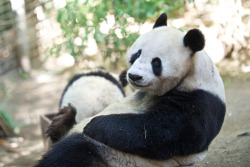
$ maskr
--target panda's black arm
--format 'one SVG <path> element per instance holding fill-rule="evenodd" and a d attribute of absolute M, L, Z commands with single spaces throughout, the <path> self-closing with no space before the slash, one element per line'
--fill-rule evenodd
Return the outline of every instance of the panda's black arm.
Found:
<path fill-rule="evenodd" d="M 111 147 L 121 151 L 138 155 L 146 158 L 163 160 L 168 159 L 174 156 L 182 156 L 187 155 L 205 150 L 213 139 L 218 133 L 222 124 L 225 112 L 225 104 L 211 94 L 201 92 L 197 95 L 188 95 L 180 98 L 170 97 L 165 97 L 172 100 L 157 105 L 158 106 L 144 114 L 121 114 L 95 117 L 84 129 L 84 133 L 94 139 Z"/>
<path fill-rule="evenodd" d="M 167 122 L 165 125 L 160 122 L 165 122 L 163 114 L 158 116 L 152 115 L 153 116 L 142 114 L 141 115 L 135 114 L 124 114 L 122 115 L 116 115 L 100 116 L 93 119 L 84 129 L 84 133 L 94 139 L 111 147 L 121 151 L 134 154 L 153 159 L 166 159 L 170 158 L 175 153 L 173 153 L 177 148 L 175 147 L 176 139 L 179 138 L 179 129 L 175 122 L 166 120 Z M 168 128 L 169 125 L 172 128 Z M 177 133 L 173 130 L 175 129 Z"/>

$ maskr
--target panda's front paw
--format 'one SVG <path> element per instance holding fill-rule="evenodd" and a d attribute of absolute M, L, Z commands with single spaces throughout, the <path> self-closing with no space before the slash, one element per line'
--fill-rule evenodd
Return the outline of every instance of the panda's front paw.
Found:
<path fill-rule="evenodd" d="M 49 136 L 54 144 L 56 142 L 59 140 L 64 136 L 65 136 L 68 131 L 72 128 L 74 124 L 76 124 L 75 118 L 76 114 L 76 110 L 74 106 L 71 104 L 67 104 L 69 105 L 61 109 L 60 110 L 57 115 L 54 116 L 52 122 L 48 128 L 46 132 L 47 136 Z"/>

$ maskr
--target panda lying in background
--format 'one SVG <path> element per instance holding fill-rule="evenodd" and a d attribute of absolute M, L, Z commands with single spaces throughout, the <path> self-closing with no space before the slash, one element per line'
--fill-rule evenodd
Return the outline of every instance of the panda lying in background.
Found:
<path fill-rule="evenodd" d="M 110 105 L 94 117 L 88 118 L 75 125 L 66 138 L 55 144 L 51 150 L 45 154 L 36 167 L 87 167 L 120 166 L 132 167 L 137 166 L 145 167 L 160 166 L 186 166 L 191 165 L 204 159 L 209 145 L 219 132 L 223 122 L 226 108 L 225 105 L 225 95 L 223 82 L 215 66 L 207 55 L 203 49 L 205 44 L 205 40 L 203 35 L 198 29 L 192 29 L 185 34 L 177 30 L 167 26 L 167 14 L 162 14 L 157 20 L 152 30 L 138 38 L 127 53 L 127 57 L 130 67 L 127 72 L 127 80 L 138 91 L 117 103 Z"/>
<path fill-rule="evenodd" d="M 60 109 L 67 106 L 70 102 L 77 110 L 76 121 L 78 122 L 85 118 L 92 116 L 98 113 L 110 104 L 119 101 L 125 97 L 125 93 L 122 86 L 119 82 L 118 75 L 109 72 L 103 69 L 93 69 L 91 70 L 87 70 L 81 73 L 74 76 L 69 82 L 64 90 L 60 100 Z"/>
<path fill-rule="evenodd" d="M 60 109 L 59 113 L 53 118 L 52 124 L 48 127 L 47 134 L 51 138 L 52 144 L 56 142 L 65 136 L 65 135 L 70 129 L 74 124 L 78 123 L 85 118 L 87 118 L 95 115 L 111 104 L 117 102 L 121 100 L 125 97 L 125 93 L 121 84 L 118 80 L 119 80 L 118 75 L 110 73 L 103 69 L 92 69 L 90 70 L 86 70 L 78 74 L 74 75 L 65 88 L 62 94 L 59 107 Z"/>

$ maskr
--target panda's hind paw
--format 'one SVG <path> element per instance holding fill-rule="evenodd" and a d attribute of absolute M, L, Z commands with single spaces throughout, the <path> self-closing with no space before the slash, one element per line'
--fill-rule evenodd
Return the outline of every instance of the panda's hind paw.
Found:
<path fill-rule="evenodd" d="M 54 117 L 51 124 L 49 126 L 46 132 L 47 136 L 51 139 L 53 143 L 56 143 L 58 141 L 67 134 L 68 131 L 72 128 L 74 124 L 76 124 L 75 118 L 76 114 L 76 110 L 73 106 L 72 104 L 68 104 L 68 106 L 63 107 Z"/>

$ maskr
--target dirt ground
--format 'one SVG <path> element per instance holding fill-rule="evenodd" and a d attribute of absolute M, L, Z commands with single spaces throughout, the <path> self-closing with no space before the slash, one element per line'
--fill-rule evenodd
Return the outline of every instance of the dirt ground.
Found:
<path fill-rule="evenodd" d="M 204 161 L 194 166 L 201 167 L 250 167 L 250 134 L 239 137 L 237 137 L 238 135 L 246 132 L 250 132 L 250 74 L 236 78 L 224 77 L 223 79 L 225 84 L 227 104 L 227 110 L 224 123 L 221 131 L 212 143 L 209 148 L 208 155 Z"/>
<path fill-rule="evenodd" d="M 68 74 L 61 75 L 57 75 L 47 72 L 38 72 L 32 75 L 36 76 L 25 80 L 19 74 L 13 71 L 4 76 L 1 76 L 0 81 L 2 92 L 2 97 L 0 93 L 0 105 L 14 117 L 20 127 L 19 138 L 14 138 L 7 141 L 3 140 L 0 141 L 0 167 L 32 167 L 45 151 L 41 135 L 39 115 L 47 113 L 57 112 L 60 96 L 69 76 Z M 238 137 L 236 136 L 245 132 L 250 132 L 250 74 L 245 74 L 238 77 L 224 77 L 223 79 L 225 84 L 227 101 L 227 111 L 223 127 L 220 133 L 211 144 L 207 158 L 202 162 L 195 165 L 197 167 L 250 167 L 250 135 Z"/>

